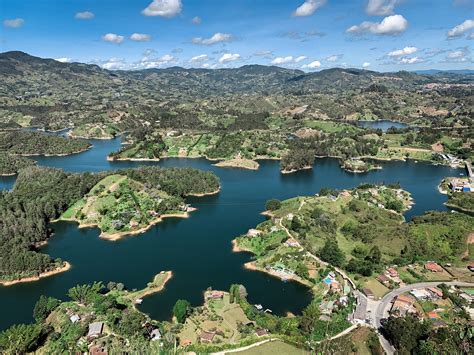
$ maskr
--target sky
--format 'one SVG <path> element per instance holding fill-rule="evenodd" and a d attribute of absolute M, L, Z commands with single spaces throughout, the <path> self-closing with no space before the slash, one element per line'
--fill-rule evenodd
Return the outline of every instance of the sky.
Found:
<path fill-rule="evenodd" d="M 309 71 L 316 71 L 333 67 L 361 68 L 385 72 L 389 71 L 435 69 L 474 69 L 474 61 L 471 47 L 474 42 L 474 0 L 153 0 L 0 0 L 0 52 L 20 50 L 36 56 L 67 62 L 93 63 L 108 69 L 130 69 L 161 68 L 175 66 L 203 68 L 237 67 L 249 64 L 275 65 Z"/>

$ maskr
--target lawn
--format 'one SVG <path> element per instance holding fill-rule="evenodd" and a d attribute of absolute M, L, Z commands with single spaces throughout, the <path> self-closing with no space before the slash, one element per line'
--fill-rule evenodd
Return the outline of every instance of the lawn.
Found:
<path fill-rule="evenodd" d="M 374 278 L 369 278 L 364 282 L 363 287 L 371 290 L 377 298 L 381 298 L 391 290 Z"/>
<path fill-rule="evenodd" d="M 268 342 L 264 344 L 252 348 L 244 351 L 234 352 L 234 354 L 247 355 L 261 355 L 274 354 L 297 355 L 310 354 L 310 353 L 301 349 L 295 347 L 295 346 L 287 344 L 281 341 L 277 340 L 277 341 Z M 229 352 L 225 354 L 230 354 Z"/>

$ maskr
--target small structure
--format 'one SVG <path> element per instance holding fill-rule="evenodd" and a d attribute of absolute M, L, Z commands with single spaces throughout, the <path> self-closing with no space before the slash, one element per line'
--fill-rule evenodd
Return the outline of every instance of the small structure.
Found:
<path fill-rule="evenodd" d="M 88 332 L 87 337 L 89 340 L 97 338 L 102 335 L 104 324 L 103 322 L 94 322 L 90 324 L 89 323 L 89 328 Z"/>
<path fill-rule="evenodd" d="M 249 229 L 246 235 L 249 237 L 253 237 L 258 236 L 262 234 L 262 231 L 261 231 L 257 229 Z"/>
<path fill-rule="evenodd" d="M 141 304 L 143 301 L 143 299 L 141 298 L 139 298 L 135 300 L 135 304 Z"/>
<path fill-rule="evenodd" d="M 435 262 L 430 262 L 432 261 L 428 262 L 427 262 L 424 266 L 425 269 L 432 272 L 442 272 L 443 270 L 443 269 L 440 265 Z"/>
<path fill-rule="evenodd" d="M 255 333 L 256 333 L 257 337 L 263 337 L 268 335 L 268 331 L 265 329 L 257 329 Z"/>
<path fill-rule="evenodd" d="M 452 191 L 455 192 L 470 192 L 473 190 L 472 189 L 471 185 L 467 179 L 461 179 L 457 178 L 451 180 L 449 185 Z"/>
<path fill-rule="evenodd" d="M 427 313 L 427 317 L 432 320 L 437 320 L 439 318 L 439 314 L 438 313 L 434 311 L 431 311 Z"/>
<path fill-rule="evenodd" d="M 472 263 L 467 266 L 468 270 L 471 270 L 469 271 L 474 272 L 474 263 Z"/>
<path fill-rule="evenodd" d="M 390 277 L 398 277 L 399 275 L 395 268 L 391 267 L 387 269 L 387 272 Z"/>
<path fill-rule="evenodd" d="M 341 288 L 340 284 L 337 280 L 333 280 L 330 285 L 330 290 L 335 293 L 337 293 L 341 292 Z"/>
<path fill-rule="evenodd" d="M 106 347 L 99 345 L 93 345 L 89 350 L 89 354 L 92 355 L 107 355 L 108 353 Z"/>
<path fill-rule="evenodd" d="M 214 290 L 207 293 L 207 298 L 208 300 L 212 299 L 213 300 L 222 299 L 224 296 L 224 292 L 222 291 L 214 291 Z"/>
<path fill-rule="evenodd" d="M 437 320 L 432 323 L 433 328 L 436 329 L 440 328 L 448 326 L 447 325 L 447 323 L 443 320 Z"/>
<path fill-rule="evenodd" d="M 134 220 L 131 220 L 129 223 L 130 227 L 133 228 L 138 226 L 139 224 L 140 223 Z"/>
<path fill-rule="evenodd" d="M 180 342 L 180 346 L 182 347 L 186 347 L 192 344 L 192 341 L 189 339 L 182 339 Z"/>
<path fill-rule="evenodd" d="M 436 287 L 427 287 L 427 290 L 431 293 L 433 298 L 442 298 L 443 296 L 443 291 L 440 289 Z"/>
<path fill-rule="evenodd" d="M 255 304 L 254 306 L 257 310 L 261 311 L 263 308 L 264 307 L 260 304 Z"/>
<path fill-rule="evenodd" d="M 290 238 L 286 240 L 284 244 L 289 247 L 293 247 L 297 248 L 301 247 L 300 243 L 295 239 L 294 238 Z"/>
<path fill-rule="evenodd" d="M 201 343 L 212 343 L 213 340 L 215 336 L 215 332 L 213 332 L 203 331 L 200 336 L 200 339 Z"/>
<path fill-rule="evenodd" d="M 151 331 L 150 336 L 151 341 L 156 341 L 161 339 L 161 334 L 159 329 L 157 328 L 156 328 Z"/>
<path fill-rule="evenodd" d="M 72 323 L 76 323 L 77 322 L 81 319 L 79 315 L 75 314 L 74 313 L 71 317 L 70 315 L 70 320 Z"/>
<path fill-rule="evenodd" d="M 431 298 L 431 294 L 428 290 L 424 289 L 415 289 L 410 292 L 416 299 L 423 300 L 427 300 Z"/>
<path fill-rule="evenodd" d="M 363 288 L 362 291 L 366 297 L 370 299 L 374 299 L 375 298 L 374 294 L 371 290 L 367 288 Z"/>
<path fill-rule="evenodd" d="M 390 282 L 390 278 L 383 274 L 380 274 L 377 278 L 377 280 L 381 283 L 385 285 L 388 285 Z"/>

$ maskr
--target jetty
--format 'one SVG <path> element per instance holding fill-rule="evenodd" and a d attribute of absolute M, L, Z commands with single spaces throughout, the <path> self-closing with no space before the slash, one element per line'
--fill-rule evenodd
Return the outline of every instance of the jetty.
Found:
<path fill-rule="evenodd" d="M 472 166 L 470 162 L 466 161 L 465 164 L 468 175 L 469 178 L 471 183 L 474 183 L 474 176 L 472 170 Z"/>

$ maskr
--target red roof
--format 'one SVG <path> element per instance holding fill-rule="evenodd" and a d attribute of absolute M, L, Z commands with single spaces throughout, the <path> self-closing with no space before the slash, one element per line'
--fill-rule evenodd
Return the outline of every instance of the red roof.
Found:
<path fill-rule="evenodd" d="M 425 269 L 426 269 L 433 272 L 441 272 L 443 270 L 441 266 L 434 262 L 427 262 L 425 265 Z"/>

